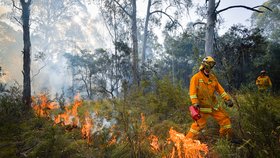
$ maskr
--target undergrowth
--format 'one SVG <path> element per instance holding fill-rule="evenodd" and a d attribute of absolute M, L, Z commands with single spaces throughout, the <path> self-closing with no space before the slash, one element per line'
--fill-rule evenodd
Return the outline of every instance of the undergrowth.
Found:
<path fill-rule="evenodd" d="M 100 157 L 109 158 L 118 157 L 127 158 L 162 157 L 167 155 L 172 152 L 171 144 L 168 144 L 169 130 L 172 126 L 177 131 L 185 134 L 189 129 L 192 120 L 189 114 L 188 109 L 190 102 L 188 95 L 188 91 L 179 84 L 174 85 L 167 79 L 154 82 L 153 87 L 148 87 L 148 92 L 146 87 L 128 93 L 121 98 L 90 101 L 83 101 L 83 105 L 78 110 L 79 118 L 83 119 L 85 112 L 95 113 L 95 125 L 90 144 L 81 136 L 81 131 L 80 127 L 70 129 L 60 125 L 54 125 L 53 121 L 49 118 L 38 118 L 31 111 L 29 114 L 23 113 L 24 107 L 19 98 L 13 93 L 0 98 L 0 116 L 1 120 L 0 125 L 0 157 L 38 157 L 42 158 L 47 157 L 83 158 Z M 242 141 L 237 145 L 228 140 L 218 136 L 219 127 L 216 122 L 210 119 L 208 124 L 199 139 L 208 145 L 210 152 L 209 157 L 266 157 L 277 157 L 280 150 L 279 137 L 280 139 L 280 97 L 255 93 L 251 90 L 243 90 L 234 93 L 235 106 L 232 108 L 223 107 L 229 112 L 234 129 L 235 136 Z M 155 152 L 151 147 L 150 135 L 156 135 L 159 139 L 160 147 L 160 151 Z M 108 127 L 101 124 L 107 120 L 109 123 Z M 110 144 L 108 143 L 116 137 L 115 143 Z"/>

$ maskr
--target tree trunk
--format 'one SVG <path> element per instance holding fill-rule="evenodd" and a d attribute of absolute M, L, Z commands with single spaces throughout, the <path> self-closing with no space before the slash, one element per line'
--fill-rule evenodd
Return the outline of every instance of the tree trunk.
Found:
<path fill-rule="evenodd" d="M 209 0 L 208 4 L 207 17 L 207 23 L 205 45 L 205 55 L 207 56 L 211 56 L 213 55 L 214 45 L 214 32 L 216 16 L 215 9 L 215 0 Z"/>
<path fill-rule="evenodd" d="M 151 14 L 150 13 L 151 4 L 151 0 L 148 0 L 148 4 L 147 9 L 145 22 L 144 33 L 143 41 L 142 56 L 142 65 L 146 64 L 145 63 L 146 57 L 146 49 L 148 34 L 148 26 L 149 18 Z"/>
<path fill-rule="evenodd" d="M 22 8 L 22 13 L 21 20 L 22 18 L 23 36 L 24 47 L 23 52 L 23 98 L 22 98 L 27 107 L 28 110 L 31 106 L 31 84 L 30 73 L 31 57 L 30 59 L 31 54 L 31 50 L 30 33 L 29 26 L 30 10 L 31 0 L 25 1 L 27 0 L 20 0 L 20 1 Z"/>
<path fill-rule="evenodd" d="M 134 85 L 138 85 L 139 87 L 140 79 L 139 81 L 138 64 L 138 46 L 137 31 L 137 27 L 136 10 L 136 0 L 132 0 L 132 12 L 131 16 L 132 24 L 132 40 L 133 50 L 132 54 L 133 60 L 132 67 L 133 77 L 133 81 Z"/>

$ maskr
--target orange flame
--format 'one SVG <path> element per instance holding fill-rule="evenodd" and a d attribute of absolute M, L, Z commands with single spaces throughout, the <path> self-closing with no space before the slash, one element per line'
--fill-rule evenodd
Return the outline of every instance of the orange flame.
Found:
<path fill-rule="evenodd" d="M 144 134 L 147 130 L 148 129 L 145 121 L 145 117 L 143 113 L 141 113 L 141 122 L 140 129 L 141 129 Z"/>
<path fill-rule="evenodd" d="M 150 144 L 152 148 L 152 150 L 158 152 L 156 151 L 160 151 L 160 146 L 158 141 L 158 137 L 154 135 L 150 135 L 149 140 L 150 138 L 151 142 Z"/>
<path fill-rule="evenodd" d="M 117 143 L 117 138 L 120 134 L 117 130 L 116 132 L 116 127 L 117 129 L 116 125 L 112 125 L 110 129 L 109 130 L 109 138 L 110 136 L 107 146 L 110 146 Z"/>
<path fill-rule="evenodd" d="M 79 94 L 75 96 L 74 101 L 74 106 L 73 104 L 72 108 L 69 108 L 70 105 L 65 107 L 65 112 L 56 116 L 55 115 L 54 122 L 56 124 L 60 124 L 66 126 L 71 126 L 71 128 L 75 128 L 78 127 L 79 122 L 78 109 L 82 104 L 82 100 L 80 99 Z"/>
<path fill-rule="evenodd" d="M 113 137 L 109 140 L 108 145 L 109 146 L 114 145 L 112 144 L 116 144 L 117 141 L 116 136 L 115 134 L 114 136 L 111 136 Z"/>
<path fill-rule="evenodd" d="M 79 96 L 79 95 L 80 94 L 76 95 L 74 101 L 74 105 L 73 105 L 71 113 L 74 118 L 73 119 L 72 125 L 73 127 L 77 127 L 79 122 L 79 118 L 78 114 L 77 110 L 78 112 L 78 106 L 79 108 L 82 104 L 82 101 Z"/>
<path fill-rule="evenodd" d="M 177 148 L 177 156 L 180 158 L 201 158 L 205 156 L 208 152 L 208 148 L 206 144 L 201 143 L 199 140 L 195 140 L 188 138 L 183 134 L 176 131 L 171 128 L 169 132 L 170 136 L 169 140 L 173 142 L 175 146 L 171 154 L 171 157 L 175 157 L 176 150 Z"/>
<path fill-rule="evenodd" d="M 82 101 L 79 94 L 77 94 L 74 98 L 74 103 L 71 109 L 70 105 L 66 106 L 65 105 L 65 109 L 64 113 L 59 114 L 53 118 L 54 124 L 61 124 L 61 125 L 70 127 L 70 129 L 78 127 L 79 122 L 78 109 L 82 104 Z M 50 111 L 56 109 L 60 108 L 59 107 L 58 103 L 54 102 L 50 102 L 45 94 L 41 94 L 37 100 L 36 97 L 32 96 L 32 107 L 38 117 L 50 117 Z M 88 112 L 86 112 L 85 115 L 85 119 L 84 123 L 81 128 L 82 135 L 84 139 L 87 139 L 87 143 L 91 143 L 91 135 L 93 124 L 93 122 Z M 111 144 L 115 143 L 116 141 L 116 137 L 112 137 Z"/>
<path fill-rule="evenodd" d="M 79 119 L 77 111 L 78 107 L 82 105 L 82 102 L 78 93 L 78 95 L 75 96 L 74 103 L 74 104 L 71 110 L 67 107 L 65 108 L 65 112 L 56 116 L 54 116 L 54 123 L 57 124 L 61 124 L 65 126 L 67 125 L 71 125 L 71 127 L 77 127 L 79 122 Z M 57 102 L 50 102 L 46 95 L 44 94 L 42 94 L 37 98 L 33 96 L 32 97 L 32 107 L 38 117 L 46 117 L 50 118 L 50 111 L 59 108 L 59 106 Z"/>
<path fill-rule="evenodd" d="M 85 123 L 83 125 L 81 130 L 83 138 L 86 139 L 87 139 L 87 143 L 90 144 L 91 142 L 91 130 L 93 126 L 93 124 L 92 120 L 89 115 L 87 111 L 85 114 Z"/>
<path fill-rule="evenodd" d="M 32 107 L 35 112 L 35 114 L 39 117 L 48 117 L 49 119 L 50 115 L 50 110 L 57 109 L 59 108 L 58 103 L 54 102 L 50 102 L 45 94 L 41 94 L 37 100 L 33 95 L 32 98 Z"/>

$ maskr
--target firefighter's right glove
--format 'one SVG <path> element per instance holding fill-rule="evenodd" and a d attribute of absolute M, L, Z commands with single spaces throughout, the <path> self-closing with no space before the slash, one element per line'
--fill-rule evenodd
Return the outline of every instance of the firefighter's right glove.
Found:
<path fill-rule="evenodd" d="M 230 107 L 234 107 L 232 106 L 234 105 L 232 100 L 230 99 L 225 101 L 226 106 Z"/>

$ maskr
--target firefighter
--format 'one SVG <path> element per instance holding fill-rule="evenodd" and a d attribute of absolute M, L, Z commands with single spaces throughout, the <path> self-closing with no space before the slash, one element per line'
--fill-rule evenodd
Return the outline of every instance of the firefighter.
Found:
<path fill-rule="evenodd" d="M 203 129 L 206 125 L 207 118 L 211 116 L 217 121 L 220 126 L 219 132 L 221 136 L 230 137 L 232 133 L 232 129 L 231 122 L 228 115 L 226 111 L 224 111 L 218 102 L 216 96 L 217 92 L 223 99 L 228 107 L 232 107 L 233 105 L 232 99 L 230 97 L 225 91 L 218 81 L 215 75 L 210 70 L 215 66 L 216 62 L 211 56 L 206 56 L 203 60 L 199 69 L 199 72 L 194 75 L 191 79 L 189 92 L 191 101 L 193 106 L 199 110 L 200 118 L 196 120 L 191 126 L 186 136 L 189 138 L 195 138 L 199 133 L 199 131 Z"/>
<path fill-rule="evenodd" d="M 258 88 L 259 92 L 266 92 L 272 87 L 272 83 L 269 76 L 266 75 L 266 71 L 264 70 L 263 69 L 260 73 L 260 76 L 257 78 L 256 83 L 256 84 Z"/>

